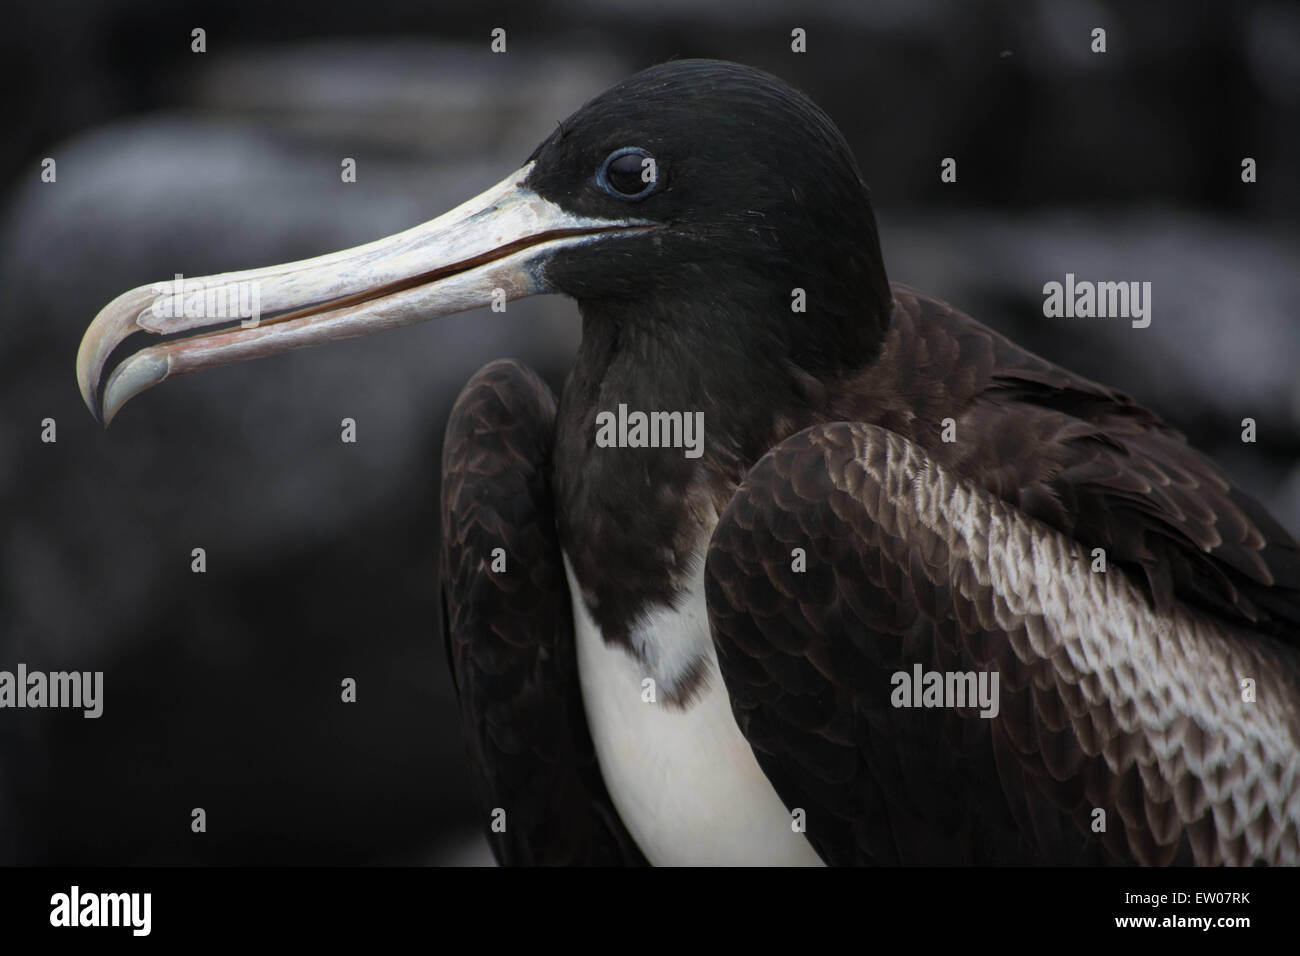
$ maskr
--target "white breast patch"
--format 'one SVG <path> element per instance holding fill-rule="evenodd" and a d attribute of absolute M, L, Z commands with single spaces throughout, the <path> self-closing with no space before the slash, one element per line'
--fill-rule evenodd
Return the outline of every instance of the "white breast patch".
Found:
<path fill-rule="evenodd" d="M 687 658 L 685 649 L 698 650 L 707 668 L 704 690 L 684 709 L 644 700 L 643 680 L 657 676 L 622 647 L 607 645 L 582 600 L 567 554 L 565 568 L 573 603 L 578 665 L 587 717 L 603 778 L 622 820 L 644 854 L 654 865 L 824 865 L 803 834 L 794 830 L 794 817 L 774 791 L 734 720 L 709 633 L 701 565 L 679 609 L 663 609 L 652 614 L 633 638 L 638 648 L 652 643 L 658 651 L 646 660 L 674 664 Z"/>

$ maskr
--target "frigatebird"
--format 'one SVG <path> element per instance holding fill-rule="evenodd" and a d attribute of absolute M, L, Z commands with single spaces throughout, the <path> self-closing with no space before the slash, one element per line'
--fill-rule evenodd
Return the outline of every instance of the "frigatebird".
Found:
<path fill-rule="evenodd" d="M 494 361 L 471 378 L 449 416 L 442 465 L 444 631 L 488 836 L 501 863 L 1018 864 L 1300 862 L 1300 547 L 1281 525 L 1161 419 L 1125 395 L 1038 358 L 938 299 L 887 280 L 867 188 L 851 151 L 827 114 L 775 76 L 733 63 L 689 59 L 647 69 L 594 98 L 550 134 L 516 173 L 449 213 L 387 239 L 307 261 L 186 281 L 181 294 L 144 286 L 114 299 L 87 329 L 76 363 L 84 401 L 106 424 L 131 396 L 176 374 L 399 326 L 538 292 L 572 296 L 582 313 L 582 341 L 558 401 L 536 373 L 515 361 Z M 260 291 L 259 321 L 212 316 L 212 294 L 245 283 Z M 127 357 L 103 380 L 110 353 L 136 331 L 167 337 Z M 704 427 L 698 454 L 684 445 L 684 422 Z"/>

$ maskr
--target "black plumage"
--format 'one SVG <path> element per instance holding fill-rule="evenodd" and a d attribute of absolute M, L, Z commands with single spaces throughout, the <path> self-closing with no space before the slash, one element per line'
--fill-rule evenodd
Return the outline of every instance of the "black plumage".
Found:
<path fill-rule="evenodd" d="M 1175 431 L 1131 399 L 1032 355 L 947 305 L 903 286 L 886 286 L 865 188 L 843 142 L 822 113 L 771 77 L 729 64 L 679 63 L 650 70 L 592 102 L 535 152 L 537 191 L 566 206 L 597 213 L 610 200 L 584 191 L 581 174 L 608 147 L 634 141 L 662 157 L 671 186 L 662 210 L 637 210 L 667 223 L 665 231 L 627 240 L 603 256 L 576 249 L 547 264 L 548 277 L 581 304 L 584 338 L 561 400 L 555 444 L 554 504 L 562 542 L 605 639 L 619 642 L 645 609 L 672 603 L 687 577 L 709 505 L 724 513 L 709 550 L 708 600 L 721 669 L 739 724 L 786 805 L 807 809 L 810 840 L 828 863 L 1247 862 L 1251 853 L 1216 843 L 1213 800 L 1193 800 L 1186 820 L 1160 821 L 1174 788 L 1200 784 L 1143 770 L 1133 756 L 1109 768 L 1105 748 L 1144 746 L 1102 710 L 1080 705 L 1077 686 L 1045 676 L 1048 662 L 1017 658 L 1012 637 L 995 632 L 934 570 L 946 544 L 932 534 L 923 546 L 892 534 L 872 502 L 826 497 L 827 442 L 868 424 L 876 435 L 907 440 L 932 463 L 1078 543 L 1084 554 L 1103 547 L 1116 573 L 1129 575 L 1161 613 L 1179 603 L 1212 621 L 1278 678 L 1297 737 L 1300 552 L 1290 535 Z M 594 414 L 621 401 L 632 407 L 703 408 L 713 427 L 707 454 L 698 465 L 672 454 L 594 454 Z M 901 711 L 887 707 L 888 676 L 915 660 L 942 670 L 1002 667 L 1008 701 L 990 722 L 953 710 Z M 1291 828 L 1275 859 L 1296 853 L 1294 819 L 1276 805 L 1267 825 Z M 1090 812 L 1099 807 L 1120 815 L 1123 824 L 1094 839 Z M 812 548 L 806 577 L 778 573 L 800 545 Z M 809 313 L 791 314 L 790 294 L 798 286 L 809 293 Z M 940 438 L 947 418 L 955 421 L 956 442 Z M 846 468 L 852 457 L 841 441 L 835 466 Z"/>

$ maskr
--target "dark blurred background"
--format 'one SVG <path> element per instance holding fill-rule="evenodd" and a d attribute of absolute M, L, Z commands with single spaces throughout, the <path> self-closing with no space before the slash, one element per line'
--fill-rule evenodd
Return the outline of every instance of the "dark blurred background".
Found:
<path fill-rule="evenodd" d="M 104 717 L 87 721 L 74 711 L 0 710 L 0 864 L 484 862 L 439 630 L 437 587 L 439 453 L 446 414 L 463 381 L 490 359 L 511 354 L 537 366 L 558 389 L 579 334 L 575 305 L 552 297 L 173 381 L 134 400 L 106 433 L 81 405 L 72 364 L 83 329 L 112 296 L 144 282 L 266 265 L 358 244 L 426 220 L 499 180 L 583 100 L 638 69 L 675 56 L 716 56 L 767 68 L 804 89 L 840 124 L 872 185 L 889 274 L 946 299 L 1047 357 L 1126 390 L 1173 421 L 1293 530 L 1300 529 L 1300 5 L 1288 0 L 1141 3 L 792 2 L 398 2 L 226 5 L 133 0 L 8 5 L 0 53 L 5 98 L 0 219 L 0 669 L 104 670 Z M 1153 282 L 1153 325 L 1142 331 L 1116 320 L 1044 319 L 1041 285 L 1064 276 Z M 939 161 L 958 159 L 958 183 L 940 184 Z M 339 442 L 342 417 L 358 420 L 358 444 Z M 343 156 L 357 158 L 358 183 L 339 182 Z M 1258 444 L 1240 442 L 1241 418 L 1258 420 Z M 191 548 L 207 549 L 208 573 L 190 573 Z M 358 703 L 339 702 L 342 678 L 358 680 Z M 191 808 L 206 808 L 208 833 L 190 832 Z M 1106 28 L 1108 53 L 1090 53 L 1090 31 Z M 807 30 L 808 53 L 790 52 L 791 28 Z M 490 32 L 507 29 L 507 54 L 489 52 Z M 1258 160 L 1258 183 L 1241 183 L 1244 156 Z M 207 53 L 190 53 L 192 28 L 207 30 Z M 57 183 L 40 182 L 42 158 L 57 159 Z M 40 442 L 43 418 L 57 420 L 57 444 Z"/>

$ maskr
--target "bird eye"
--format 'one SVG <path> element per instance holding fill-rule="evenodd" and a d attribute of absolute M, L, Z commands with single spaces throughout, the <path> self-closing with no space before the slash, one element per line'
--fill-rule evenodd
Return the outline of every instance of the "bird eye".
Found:
<path fill-rule="evenodd" d="M 618 199 L 631 200 L 644 198 L 654 191 L 658 183 L 659 171 L 654 157 L 645 150 L 637 147 L 626 147 L 614 151 L 605 159 L 596 177 L 596 183 L 603 191 Z"/>

